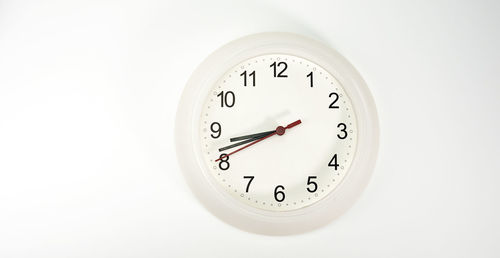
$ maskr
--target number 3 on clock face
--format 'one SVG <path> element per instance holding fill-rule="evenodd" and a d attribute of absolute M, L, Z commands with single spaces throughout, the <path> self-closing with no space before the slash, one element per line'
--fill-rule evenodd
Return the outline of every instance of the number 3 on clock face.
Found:
<path fill-rule="evenodd" d="M 249 231 L 268 234 L 284 234 L 305 231 L 326 223 L 333 218 L 359 193 L 369 177 L 374 163 L 377 144 L 378 128 L 374 106 L 365 84 L 353 68 L 334 52 L 315 42 L 295 35 L 277 33 L 256 35 L 231 43 L 217 52 L 205 62 L 193 76 L 187 87 L 198 89 L 199 94 L 184 95 L 180 105 L 177 124 L 177 140 L 179 157 L 187 178 L 195 192 L 212 212 L 229 223 Z M 218 67 L 220 76 L 204 71 L 203 67 Z M 247 47 L 247 51 L 231 54 L 231 46 Z M 186 144 L 191 144 L 193 151 L 184 152 Z M 318 211 L 336 211 L 337 214 L 322 214 Z M 250 222 L 257 226 L 250 228 L 245 226 Z M 190 119 L 187 123 L 185 114 L 189 114 Z"/>

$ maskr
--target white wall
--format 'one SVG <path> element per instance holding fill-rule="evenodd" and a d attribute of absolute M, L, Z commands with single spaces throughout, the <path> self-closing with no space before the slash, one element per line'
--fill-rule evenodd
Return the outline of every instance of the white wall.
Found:
<path fill-rule="evenodd" d="M 0 257 L 348 257 L 500 257 L 499 161 L 500 105 L 500 5 L 497 1 L 246 1 L 215 0 L 211 1 L 76 1 L 0 1 Z M 343 54 L 362 74 L 373 93 L 379 112 L 381 128 L 381 150 L 374 176 L 362 197 L 345 215 L 323 228 L 307 234 L 284 237 L 261 236 L 240 231 L 218 220 L 199 204 L 186 185 L 176 161 L 173 131 L 176 108 L 183 86 L 196 66 L 216 48 L 241 36 L 262 31 L 292 31 L 321 40 Z"/>

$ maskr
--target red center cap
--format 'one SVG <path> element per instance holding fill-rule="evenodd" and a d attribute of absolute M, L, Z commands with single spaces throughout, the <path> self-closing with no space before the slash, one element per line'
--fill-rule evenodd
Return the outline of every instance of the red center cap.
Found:
<path fill-rule="evenodd" d="M 282 126 L 278 126 L 276 129 L 276 130 L 277 135 L 281 135 L 280 136 L 284 134 L 286 129 Z"/>

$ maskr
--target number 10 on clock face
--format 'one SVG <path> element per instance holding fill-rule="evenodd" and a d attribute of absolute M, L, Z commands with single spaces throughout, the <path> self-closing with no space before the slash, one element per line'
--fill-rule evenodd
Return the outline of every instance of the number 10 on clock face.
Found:
<path fill-rule="evenodd" d="M 207 97 L 203 101 L 199 130 L 202 157 L 210 175 L 218 187 L 231 196 L 239 203 L 263 210 L 276 211 L 290 211 L 313 205 L 321 200 L 336 189 L 348 173 L 356 151 L 357 132 L 356 115 L 351 102 L 343 88 L 334 76 L 317 64 L 297 56 L 284 54 L 266 54 L 245 60 L 224 73 L 211 88 Z"/>

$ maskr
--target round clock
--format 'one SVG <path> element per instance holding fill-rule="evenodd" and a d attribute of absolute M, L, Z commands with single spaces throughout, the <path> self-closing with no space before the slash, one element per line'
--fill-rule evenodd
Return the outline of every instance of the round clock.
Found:
<path fill-rule="evenodd" d="M 298 233 L 314 229 L 327 223 L 338 216 L 350 206 L 366 185 L 374 167 L 378 145 L 378 120 L 374 102 L 365 83 L 356 70 L 337 52 L 311 39 L 288 33 L 262 33 L 241 38 L 222 47 L 209 56 L 195 71 L 186 85 L 178 109 L 175 134 L 178 158 L 185 176 L 192 190 L 205 207 L 222 220 L 239 228 L 256 233 L 277 235 Z"/>

